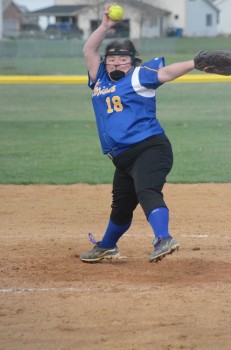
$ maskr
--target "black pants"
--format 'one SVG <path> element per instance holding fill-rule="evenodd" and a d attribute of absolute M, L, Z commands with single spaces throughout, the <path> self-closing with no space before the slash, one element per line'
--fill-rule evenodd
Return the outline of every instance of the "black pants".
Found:
<path fill-rule="evenodd" d="M 130 149 L 114 157 L 112 161 L 116 168 L 114 175 L 112 195 L 112 209 L 110 217 L 113 222 L 118 225 L 123 225 L 132 220 L 133 212 L 138 204 L 140 204 L 147 218 L 150 212 L 154 209 L 160 207 L 167 207 L 163 199 L 162 189 L 166 181 L 166 177 L 172 168 L 173 160 L 172 148 L 170 142 L 165 134 L 161 134 L 148 139 L 134 146 Z"/>

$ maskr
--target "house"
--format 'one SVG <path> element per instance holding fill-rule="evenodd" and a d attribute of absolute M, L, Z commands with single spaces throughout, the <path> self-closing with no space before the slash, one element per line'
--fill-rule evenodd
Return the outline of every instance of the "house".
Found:
<path fill-rule="evenodd" d="M 218 25 L 218 34 L 223 35 L 231 35 L 231 22 L 230 18 L 231 10 L 231 0 L 216 0 L 212 2 L 220 11 L 220 19 Z"/>
<path fill-rule="evenodd" d="M 169 36 L 217 36 L 219 10 L 215 5 L 213 0 L 120 0 L 117 2 L 124 7 L 125 15 L 124 20 L 120 22 L 109 31 L 108 37 L 128 37 L 132 39 L 149 38 Z M 24 20 L 30 16 L 30 18 L 37 21 L 42 18 L 46 20 L 47 32 L 51 38 L 59 37 L 70 37 L 75 36 L 84 40 L 88 38 L 92 31 L 97 27 L 101 20 L 105 1 L 99 0 L 88 0 L 85 4 L 83 0 L 68 0 L 69 5 L 66 5 L 67 0 L 54 0 L 55 5 L 25 14 L 24 10 L 12 1 L 3 0 L 5 9 L 5 27 L 15 28 L 19 31 Z M 7 19 L 6 15 L 11 11 L 15 11 L 14 19 Z"/>
<path fill-rule="evenodd" d="M 46 23 L 46 30 L 47 36 L 53 39 L 60 38 L 68 38 L 73 37 L 75 33 L 77 37 L 83 37 L 80 34 L 84 33 L 84 27 L 81 22 L 82 19 L 86 22 L 87 15 L 91 10 L 92 6 L 83 4 L 81 5 L 58 5 L 52 6 L 31 12 L 31 15 L 44 20 Z M 87 19 L 87 23 L 89 22 Z"/>
<path fill-rule="evenodd" d="M 125 18 L 129 20 L 130 34 L 130 38 L 151 37 L 167 35 L 172 30 L 187 36 L 213 36 L 217 35 L 218 25 L 219 10 L 215 5 L 213 0 L 144 0 L 140 1 L 136 0 L 120 0 L 117 2 L 125 8 Z M 94 0 L 90 0 L 86 3 L 97 6 L 95 10 L 99 16 L 100 11 L 103 7 L 103 2 Z M 55 0 L 55 4 L 64 5 L 66 0 Z M 77 5 L 84 2 L 81 0 L 73 0 L 71 1 Z M 230 3 L 230 0 L 226 1 Z"/>
<path fill-rule="evenodd" d="M 161 8 L 166 9 L 172 13 L 169 17 L 169 26 L 175 28 L 182 28 L 183 32 L 183 35 L 188 36 L 202 37 L 203 36 L 216 36 L 217 34 L 218 26 L 219 10 L 214 4 L 211 0 L 149 0 L 145 0 L 145 2 L 151 3 L 156 6 L 161 6 Z"/>
<path fill-rule="evenodd" d="M 124 23 L 125 28 L 121 28 L 125 35 L 126 34 L 132 39 L 136 39 L 144 37 L 160 37 L 168 35 L 168 18 L 171 12 L 167 9 L 163 9 L 162 5 L 156 6 L 153 1 L 148 2 L 145 0 L 141 1 L 139 0 L 119 0 L 117 3 L 123 6 L 125 14 Z M 93 29 L 95 29 L 96 25 L 101 19 L 105 1 L 95 0 L 88 0 L 88 5 L 92 5 L 92 11 L 87 14 L 88 24 L 86 18 L 80 19 L 81 25 L 84 30 L 86 39 L 89 36 Z M 67 0 L 55 0 L 55 4 L 60 5 L 65 5 Z M 79 5 L 83 3 L 83 0 L 72 0 L 75 5 Z"/>
<path fill-rule="evenodd" d="M 119 2 L 124 8 L 125 14 L 124 21 L 119 23 L 108 32 L 108 37 L 116 37 L 114 36 L 129 37 L 132 39 L 143 37 L 156 37 L 165 36 L 167 33 L 169 11 L 165 10 L 137 0 L 122 0 Z M 83 39 L 88 38 L 91 32 L 97 27 L 101 20 L 103 8 L 104 8 L 103 3 L 92 1 L 88 1 L 87 4 L 83 4 L 83 1 L 75 1 L 75 5 L 64 5 L 65 1 L 55 1 L 60 5 L 57 5 L 31 12 L 31 14 L 41 17 L 42 16 L 47 18 L 47 25 L 53 24 L 71 23 L 83 32 Z M 63 6 L 59 4 L 63 2 Z"/>
<path fill-rule="evenodd" d="M 148 38 L 159 37 L 163 37 L 168 35 L 168 27 L 169 17 L 171 13 L 170 11 L 161 7 L 154 6 L 153 1 L 150 4 L 145 1 L 131 0 L 120 0 L 119 3 L 124 8 L 125 18 L 129 24 L 129 35 L 131 39 Z"/>
<path fill-rule="evenodd" d="M 17 37 L 21 34 L 20 33 L 24 32 L 28 30 L 30 31 L 35 29 L 35 27 L 37 31 L 39 29 L 36 18 L 32 16 L 29 16 L 29 12 L 26 7 L 22 6 L 19 6 L 16 2 L 9 0 L 3 0 L 2 3 L 2 36 L 9 37 Z"/>
<path fill-rule="evenodd" d="M 3 0 L 2 3 L 2 20 L 3 18 L 2 27 L 3 34 L 4 36 L 7 34 L 20 31 L 22 26 L 23 20 L 23 12 L 19 6 L 15 3 L 13 1 L 7 0 Z"/>

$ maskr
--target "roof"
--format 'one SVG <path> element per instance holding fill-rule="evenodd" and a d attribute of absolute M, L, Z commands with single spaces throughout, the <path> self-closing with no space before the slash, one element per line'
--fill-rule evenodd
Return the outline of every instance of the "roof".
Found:
<path fill-rule="evenodd" d="M 216 12 L 220 12 L 220 10 L 219 10 L 217 6 L 216 8 L 215 1 L 214 0 L 203 0 L 210 5 Z"/>
<path fill-rule="evenodd" d="M 171 14 L 171 11 L 168 11 L 155 6 L 153 6 L 144 2 L 143 2 L 136 0 L 121 0 L 118 2 L 122 5 L 129 5 L 129 6 L 137 8 L 139 10 L 141 10 L 146 13 L 153 16 L 155 15 L 160 16 L 166 16 Z"/>
<path fill-rule="evenodd" d="M 29 12 L 26 6 L 22 5 L 17 5 L 17 6 L 20 10 L 22 13 L 26 13 Z"/>
<path fill-rule="evenodd" d="M 69 16 L 77 14 L 80 11 L 85 8 L 92 7 L 88 5 L 71 5 L 65 6 L 59 5 L 61 6 L 53 6 L 30 12 L 32 14 L 48 16 L 50 15 L 55 16 L 61 16 L 59 15 L 66 16 L 64 15 Z"/>
<path fill-rule="evenodd" d="M 12 2 L 9 0 L 4 0 L 2 1 L 3 9 L 7 8 L 10 4 Z"/>
<path fill-rule="evenodd" d="M 4 10 L 6 10 L 10 5 L 14 5 L 18 10 L 19 11 L 23 13 L 23 12 L 27 12 L 28 11 L 26 7 L 25 6 L 21 6 L 17 4 L 17 2 L 9 0 L 4 0 L 2 1 L 3 9 Z"/>
<path fill-rule="evenodd" d="M 51 16 L 49 15 L 56 16 L 61 16 L 59 15 L 66 16 L 76 15 L 80 10 L 94 7 L 94 5 L 55 5 L 57 6 L 53 6 L 34 11 L 30 12 L 31 14 L 38 15 Z M 120 4 L 123 5 L 127 5 L 137 9 L 153 16 L 155 15 L 160 16 L 165 16 L 170 14 L 171 12 L 148 4 L 137 0 L 120 0 Z"/>

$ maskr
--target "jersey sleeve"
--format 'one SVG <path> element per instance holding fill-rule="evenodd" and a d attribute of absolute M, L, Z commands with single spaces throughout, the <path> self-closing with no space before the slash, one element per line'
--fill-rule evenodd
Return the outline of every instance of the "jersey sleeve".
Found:
<path fill-rule="evenodd" d="M 161 58 L 156 58 L 144 63 L 140 66 L 139 79 L 141 85 L 147 88 L 151 89 L 155 89 L 164 83 L 159 82 L 158 75 L 158 71 L 160 68 L 165 66 L 165 61 L 164 57 L 159 57 Z"/>
<path fill-rule="evenodd" d="M 106 69 L 105 63 L 102 60 L 101 62 L 98 69 L 96 77 L 96 79 L 93 83 L 91 80 L 89 75 L 89 71 L 88 74 L 88 86 L 93 90 L 98 79 L 100 77 L 105 73 Z"/>

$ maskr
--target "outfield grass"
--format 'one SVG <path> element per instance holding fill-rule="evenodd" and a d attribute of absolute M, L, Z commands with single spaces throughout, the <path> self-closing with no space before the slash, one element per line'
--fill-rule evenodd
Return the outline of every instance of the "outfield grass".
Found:
<path fill-rule="evenodd" d="M 0 89 L 1 102 L 0 121 L 0 183 L 26 184 L 37 183 L 65 184 L 76 183 L 111 183 L 114 168 L 108 157 L 102 156 L 91 104 L 90 90 L 84 85 L 2 85 Z M 158 108 L 158 116 L 172 142 L 175 158 L 175 165 L 167 181 L 174 183 L 220 182 L 231 182 L 231 138 L 230 83 L 205 83 L 181 84 L 169 83 L 160 88 L 157 92 Z"/>

